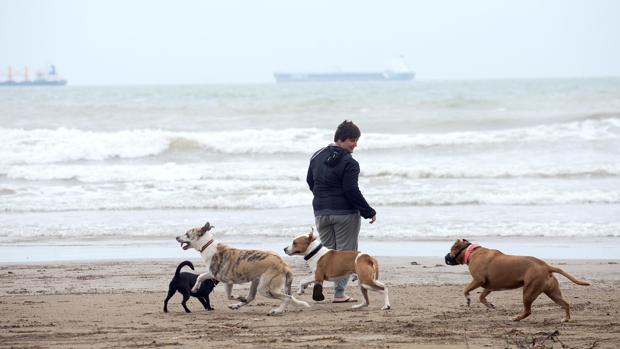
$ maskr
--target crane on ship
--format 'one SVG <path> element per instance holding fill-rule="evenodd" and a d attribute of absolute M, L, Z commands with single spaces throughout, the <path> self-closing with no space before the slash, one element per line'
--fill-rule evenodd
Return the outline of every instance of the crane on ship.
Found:
<path fill-rule="evenodd" d="M 30 80 L 28 66 L 24 66 L 24 68 L 20 70 L 16 70 L 9 66 L 6 71 L 6 73 L 0 72 L 0 86 L 35 86 L 39 85 L 48 86 L 62 86 L 67 84 L 67 80 L 60 78 L 57 73 L 55 65 L 50 65 L 47 73 L 43 70 L 36 71 L 36 77 L 34 80 Z"/>

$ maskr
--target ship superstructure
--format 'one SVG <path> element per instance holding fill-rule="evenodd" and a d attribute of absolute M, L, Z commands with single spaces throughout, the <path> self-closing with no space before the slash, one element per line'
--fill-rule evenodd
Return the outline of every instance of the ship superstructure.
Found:
<path fill-rule="evenodd" d="M 9 66 L 6 74 L 0 74 L 0 76 L 5 76 L 5 80 L 0 80 L 0 86 L 63 86 L 67 84 L 67 80 L 60 77 L 57 73 L 54 65 L 50 65 L 48 71 L 38 71 L 34 80 L 31 80 L 29 76 L 29 70 L 26 65 L 22 70 L 15 70 Z"/>

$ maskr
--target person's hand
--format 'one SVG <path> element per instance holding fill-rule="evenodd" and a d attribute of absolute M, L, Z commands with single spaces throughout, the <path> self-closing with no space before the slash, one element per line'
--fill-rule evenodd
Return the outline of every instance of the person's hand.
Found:
<path fill-rule="evenodd" d="M 370 217 L 370 222 L 368 223 L 373 224 L 376 220 L 376 215 L 374 215 L 371 219 Z"/>

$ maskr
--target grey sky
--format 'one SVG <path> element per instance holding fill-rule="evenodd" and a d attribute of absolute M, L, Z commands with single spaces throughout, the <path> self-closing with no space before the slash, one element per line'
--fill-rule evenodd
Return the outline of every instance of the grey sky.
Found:
<path fill-rule="evenodd" d="M 73 84 L 228 83 L 251 82 L 271 82 L 273 70 L 383 70 L 387 61 L 402 54 L 419 79 L 478 79 L 491 78 L 620 76 L 620 1 L 584 0 L 454 1 L 359 1 L 314 0 L 310 1 L 281 0 L 159 1 L 84 0 L 63 1 L 0 0 L 0 71 L 4 74 L 8 64 L 18 69 L 27 64 L 32 71 L 51 63 Z"/>

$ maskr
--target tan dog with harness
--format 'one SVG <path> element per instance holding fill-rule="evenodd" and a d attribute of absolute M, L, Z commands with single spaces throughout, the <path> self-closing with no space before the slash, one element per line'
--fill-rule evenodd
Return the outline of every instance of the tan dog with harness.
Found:
<path fill-rule="evenodd" d="M 183 235 L 176 237 L 177 242 L 181 242 L 181 246 L 185 251 L 191 247 L 199 251 L 206 263 L 208 271 L 199 275 L 191 292 L 199 290 L 202 283 L 208 279 L 214 279 L 226 284 L 226 294 L 229 299 L 238 299 L 239 303 L 229 305 L 229 309 L 237 309 L 251 302 L 255 297 L 257 291 L 265 297 L 281 300 L 282 302 L 280 306 L 271 310 L 269 315 L 276 315 L 284 312 L 291 301 L 295 304 L 309 307 L 308 303 L 295 299 L 291 294 L 291 286 L 293 278 L 293 274 L 290 268 L 281 257 L 270 251 L 236 249 L 222 244 L 214 240 L 214 236 L 210 231 L 213 227 L 207 222 L 203 227 L 190 229 Z M 247 298 L 232 296 L 233 284 L 242 284 L 241 283 L 252 282 Z M 285 286 L 285 294 L 280 290 Z"/>
<path fill-rule="evenodd" d="M 312 231 L 308 234 L 300 235 L 294 239 L 291 245 L 284 248 L 284 252 L 288 255 L 303 255 L 308 264 L 312 269 L 314 276 L 300 282 L 298 294 L 302 294 L 309 284 L 314 283 L 313 296 L 313 300 L 317 301 L 321 301 L 325 298 L 322 291 L 322 284 L 325 280 L 330 281 L 334 281 L 350 275 L 354 273 L 358 276 L 359 283 L 364 301 L 351 307 L 355 309 L 369 306 L 368 294 L 368 290 L 379 292 L 384 295 L 384 305 L 381 309 L 386 310 L 391 308 L 389 301 L 388 289 L 384 284 L 377 280 L 379 273 L 379 266 L 377 260 L 367 254 L 356 251 L 341 251 L 331 250 L 323 246 Z"/>
<path fill-rule="evenodd" d="M 479 287 L 485 288 L 479 298 L 480 302 L 489 308 L 495 307 L 485 299 L 491 291 L 496 291 L 512 289 L 523 287 L 523 295 L 524 311 L 512 319 L 517 322 L 531 315 L 531 305 L 540 294 L 544 293 L 556 303 L 565 309 L 565 317 L 562 322 L 570 320 L 570 306 L 562 297 L 558 281 L 552 273 L 558 273 L 564 276 L 574 283 L 579 285 L 590 286 L 588 282 L 579 280 L 561 269 L 549 265 L 543 261 L 534 257 L 506 255 L 499 251 L 485 248 L 477 244 L 473 244 L 466 240 L 459 239 L 453 245 L 450 251 L 445 257 L 446 264 L 451 265 L 467 264 L 473 280 L 464 289 L 466 304 L 470 306 L 469 292 Z"/>

